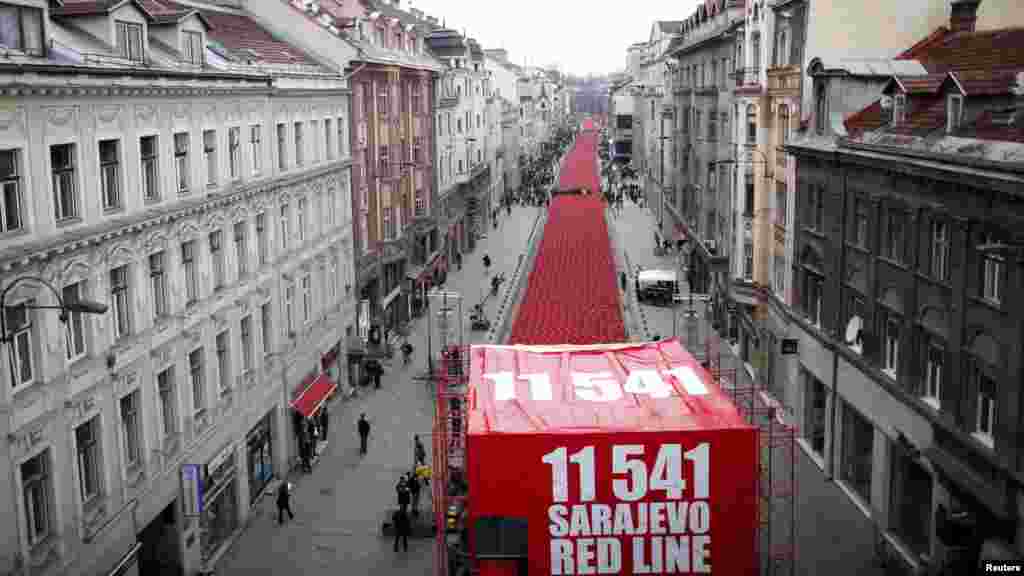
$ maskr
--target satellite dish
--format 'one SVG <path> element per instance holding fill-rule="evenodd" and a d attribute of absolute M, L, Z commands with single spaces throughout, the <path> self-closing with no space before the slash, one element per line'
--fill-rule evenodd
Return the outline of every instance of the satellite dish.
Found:
<path fill-rule="evenodd" d="M 862 319 L 858 316 L 853 316 L 850 320 L 846 329 L 845 336 L 847 344 L 856 344 L 860 338 L 862 326 Z"/>

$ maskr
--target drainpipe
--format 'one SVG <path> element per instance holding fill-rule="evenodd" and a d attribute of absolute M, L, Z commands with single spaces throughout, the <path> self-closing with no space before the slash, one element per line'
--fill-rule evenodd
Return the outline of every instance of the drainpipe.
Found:
<path fill-rule="evenodd" d="M 841 286 L 838 291 L 839 295 L 839 301 L 835 313 L 836 320 L 832 333 L 833 341 L 831 345 L 833 354 L 832 379 L 832 403 L 830 412 L 829 455 L 829 460 L 826 472 L 826 481 L 834 482 L 837 470 L 837 457 L 835 451 L 837 408 L 839 402 L 838 383 L 838 352 L 841 342 L 845 341 L 845 333 L 841 326 L 843 308 L 842 303 L 842 291 Z M 846 252 L 844 244 L 846 229 L 845 206 L 845 191 L 842 191 L 840 204 L 841 208 L 840 238 L 838 244 L 840 248 L 839 259 L 838 278 L 843 279 L 846 262 Z M 834 166 L 839 167 L 838 156 L 838 151 L 831 154 Z M 820 201 L 825 201 L 824 196 Z"/>

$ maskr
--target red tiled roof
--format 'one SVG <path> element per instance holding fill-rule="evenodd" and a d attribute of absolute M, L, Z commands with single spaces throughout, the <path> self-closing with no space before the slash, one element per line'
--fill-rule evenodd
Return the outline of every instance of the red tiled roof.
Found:
<path fill-rule="evenodd" d="M 844 125 L 849 135 L 854 137 L 866 131 L 878 129 L 885 124 L 880 100 L 878 100 L 867 107 L 852 115 L 845 119 Z"/>
<path fill-rule="evenodd" d="M 111 10 L 132 0 L 65 0 L 62 6 L 55 7 L 52 11 L 53 16 L 80 16 L 102 14 L 106 14 Z M 140 5 L 139 1 L 134 3 Z"/>
<path fill-rule="evenodd" d="M 947 74 L 930 74 L 923 76 L 899 76 L 895 77 L 896 80 L 906 93 L 911 95 L 920 94 L 935 94 L 947 78 Z"/>
<path fill-rule="evenodd" d="M 930 47 L 943 40 L 950 31 L 943 25 L 896 57 L 896 60 L 916 60 L 920 55 L 925 53 Z"/>
<path fill-rule="evenodd" d="M 1001 69 L 1024 68 L 1024 28 L 1007 28 L 1003 29 L 968 33 L 950 34 L 923 49 L 916 57 L 930 73 L 958 70 Z"/>
<path fill-rule="evenodd" d="M 211 29 L 209 36 L 227 49 L 247 59 L 252 55 L 260 62 L 272 64 L 306 64 L 313 65 L 317 63 L 299 49 L 281 40 L 276 39 L 267 31 L 247 16 L 212 11 L 200 10 L 201 15 L 209 22 Z"/>
<path fill-rule="evenodd" d="M 952 72 L 951 75 L 967 96 L 992 96 L 1009 94 L 1011 89 L 1015 84 L 1016 73 L 1012 70 L 965 70 Z"/>

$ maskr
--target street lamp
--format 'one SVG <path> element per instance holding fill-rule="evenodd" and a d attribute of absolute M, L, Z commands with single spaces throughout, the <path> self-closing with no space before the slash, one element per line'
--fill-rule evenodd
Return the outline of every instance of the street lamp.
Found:
<path fill-rule="evenodd" d="M 0 343 L 8 345 L 8 357 L 10 374 L 12 381 L 16 378 L 14 363 L 16 351 L 14 346 L 10 346 L 15 335 L 7 333 L 7 321 L 6 317 L 8 309 L 37 310 L 59 310 L 59 320 L 66 325 L 71 313 L 91 314 L 98 315 L 105 314 L 108 309 L 107 305 L 99 302 L 78 298 L 70 302 L 65 302 L 58 291 L 48 282 L 39 277 L 31 276 L 23 276 L 8 284 L 0 294 Z M 49 305 L 39 305 L 19 304 L 11 306 L 6 305 L 6 299 L 11 290 L 25 282 L 33 282 L 46 288 L 51 292 L 57 302 L 57 306 Z"/>

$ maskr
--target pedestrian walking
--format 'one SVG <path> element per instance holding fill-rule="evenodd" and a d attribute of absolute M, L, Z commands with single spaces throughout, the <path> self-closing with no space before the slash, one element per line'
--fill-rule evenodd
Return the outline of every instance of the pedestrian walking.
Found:
<path fill-rule="evenodd" d="M 421 487 L 418 478 L 413 474 L 408 477 L 408 488 L 410 496 L 412 513 L 413 517 L 417 517 L 419 513 L 418 509 L 421 492 Z"/>
<path fill-rule="evenodd" d="M 404 553 L 408 551 L 408 540 L 411 530 L 411 524 L 409 516 L 405 509 L 401 508 L 394 513 L 393 518 L 395 538 L 394 543 L 394 552 L 397 553 L 399 548 L 399 542 L 401 541 Z"/>
<path fill-rule="evenodd" d="M 321 433 L 322 439 L 326 440 L 328 438 L 329 416 L 326 404 L 321 408 L 320 423 Z"/>
<path fill-rule="evenodd" d="M 282 481 L 277 492 L 277 497 L 278 521 L 279 525 L 283 524 L 284 518 L 284 514 L 286 511 L 290 519 L 294 519 L 294 514 L 290 506 L 290 500 L 292 485 L 290 482 Z"/>
<path fill-rule="evenodd" d="M 411 501 L 411 493 L 406 476 L 403 475 L 396 486 L 397 500 L 400 509 L 407 510 Z"/>
<path fill-rule="evenodd" d="M 371 429 L 370 423 L 366 418 L 365 412 L 360 417 L 357 426 L 358 432 L 360 439 L 360 454 L 364 456 L 367 452 L 368 439 Z"/>
<path fill-rule="evenodd" d="M 312 473 L 312 466 L 311 462 L 312 458 L 312 441 L 307 434 L 299 439 L 299 447 L 301 463 L 303 471 L 307 473 Z"/>
<path fill-rule="evenodd" d="M 418 466 L 425 465 L 426 461 L 426 453 L 425 448 L 423 444 L 418 435 L 414 436 L 414 463 Z"/>

